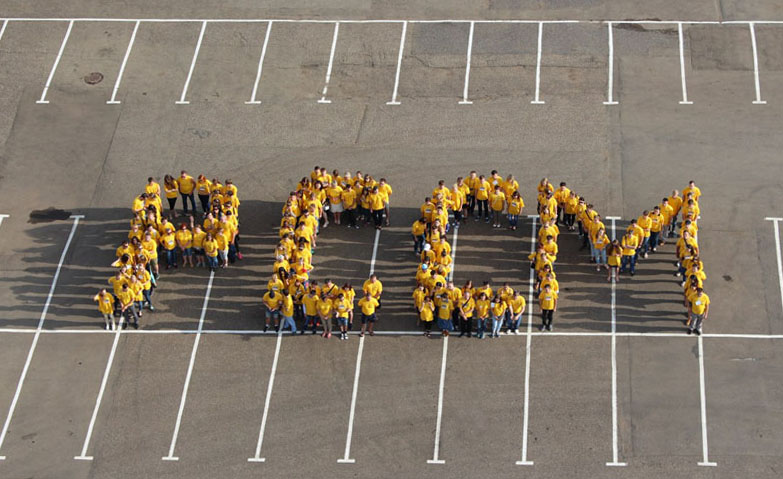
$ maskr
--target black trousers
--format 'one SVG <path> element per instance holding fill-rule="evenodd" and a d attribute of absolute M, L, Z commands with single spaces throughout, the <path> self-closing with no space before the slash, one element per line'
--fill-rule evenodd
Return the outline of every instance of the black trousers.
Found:
<path fill-rule="evenodd" d="M 467 205 L 467 210 L 469 215 L 473 215 L 476 205 L 476 200 L 475 195 L 467 195 L 466 199 Z"/>
<path fill-rule="evenodd" d="M 542 310 L 542 324 L 545 326 L 549 326 L 552 324 L 553 318 L 553 310 Z"/>
<path fill-rule="evenodd" d="M 468 335 L 472 334 L 473 318 L 471 317 L 472 318 L 462 319 L 460 321 L 460 330 L 462 334 L 468 334 Z"/>
<path fill-rule="evenodd" d="M 374 225 L 377 227 L 383 226 L 382 225 L 384 209 L 380 209 L 378 210 L 372 210 L 372 216 L 374 221 Z"/>
<path fill-rule="evenodd" d="M 356 220 L 355 209 L 345 209 L 342 215 L 342 219 L 343 217 L 350 227 L 355 227 L 356 225 Z"/>

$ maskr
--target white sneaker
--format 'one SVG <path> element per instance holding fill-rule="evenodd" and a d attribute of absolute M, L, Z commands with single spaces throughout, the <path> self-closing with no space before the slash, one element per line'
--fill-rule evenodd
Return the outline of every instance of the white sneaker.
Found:
<path fill-rule="evenodd" d="M 105 330 L 109 330 L 110 328 L 109 324 L 107 322 L 105 325 Z"/>
<path fill-rule="evenodd" d="M 513 333 L 516 335 L 521 335 L 522 333 L 518 330 L 517 330 Z"/>

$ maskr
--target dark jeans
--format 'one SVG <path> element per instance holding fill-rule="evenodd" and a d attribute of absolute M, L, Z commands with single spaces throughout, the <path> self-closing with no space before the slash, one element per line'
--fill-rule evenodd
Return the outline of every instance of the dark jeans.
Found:
<path fill-rule="evenodd" d="M 210 196 L 208 195 L 198 195 L 201 205 L 203 211 L 205 215 L 209 210 L 209 200 Z M 194 209 L 195 211 L 195 206 Z"/>
<path fill-rule="evenodd" d="M 172 266 L 176 266 L 177 264 L 177 260 L 176 247 L 175 249 L 169 250 L 165 250 L 166 254 L 167 261 L 167 265 Z"/>
<path fill-rule="evenodd" d="M 183 202 L 183 209 L 184 213 L 188 214 L 188 200 L 189 200 L 192 207 L 193 212 L 195 213 L 196 209 L 194 194 L 193 193 L 187 194 L 181 193 L 181 195 Z"/>
<path fill-rule="evenodd" d="M 347 209 L 343 212 L 342 217 L 348 224 L 348 226 L 353 227 L 357 226 L 356 225 L 356 221 L 355 208 L 353 209 Z"/>
<path fill-rule="evenodd" d="M 542 310 L 542 324 L 545 326 L 550 326 L 552 325 L 553 317 L 553 310 Z"/>
<path fill-rule="evenodd" d="M 372 210 L 372 215 L 374 223 L 375 226 L 378 227 L 382 226 L 384 209 L 380 209 L 378 210 Z"/>
<path fill-rule="evenodd" d="M 177 197 L 173 197 L 175 198 L 167 198 L 170 210 L 174 210 L 177 201 Z"/>
<path fill-rule="evenodd" d="M 576 214 L 564 214 L 564 221 L 566 225 L 566 226 L 571 227 L 574 225 L 575 219 Z"/>
<path fill-rule="evenodd" d="M 483 216 L 487 219 L 489 219 L 490 215 L 489 209 L 488 206 L 488 200 L 477 200 L 478 204 L 478 217 L 482 217 Z M 482 213 L 483 210 L 483 215 Z"/>
<path fill-rule="evenodd" d="M 650 249 L 657 249 L 660 238 L 660 232 L 651 232 L 649 240 L 649 245 Z"/>
<path fill-rule="evenodd" d="M 462 334 L 472 335 L 473 318 L 471 317 L 472 318 L 462 319 L 460 322 L 460 330 Z"/>
<path fill-rule="evenodd" d="M 624 272 L 630 264 L 630 271 L 633 275 L 635 273 L 636 255 L 623 255 L 621 261 L 621 265 L 620 272 Z"/>
<path fill-rule="evenodd" d="M 416 235 L 413 236 L 414 242 L 414 253 L 421 253 L 423 250 L 423 246 L 425 241 L 425 237 L 424 235 L 414 236 Z"/>
<path fill-rule="evenodd" d="M 476 205 L 476 200 L 475 195 L 467 195 L 466 199 L 467 209 L 469 215 L 473 215 Z"/>

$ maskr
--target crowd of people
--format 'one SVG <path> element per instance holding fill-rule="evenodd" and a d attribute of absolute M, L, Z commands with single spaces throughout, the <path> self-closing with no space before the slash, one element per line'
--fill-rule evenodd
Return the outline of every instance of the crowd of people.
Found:
<path fill-rule="evenodd" d="M 504 325 L 508 334 L 519 334 L 518 330 L 526 305 L 525 297 L 507 283 L 494 292 L 490 281 L 484 281 L 480 287 L 468 281 L 460 288 L 455 287 L 452 279 L 453 260 L 447 234 L 472 218 L 477 222 L 483 220 L 494 228 L 502 228 L 503 217 L 507 218 L 509 230 L 516 229 L 524 204 L 518 190 L 520 185 L 511 174 L 504 179 L 494 169 L 488 178 L 472 170 L 467 178 L 459 177 L 451 187 L 446 186 L 444 179 L 439 181 L 431 196 L 427 196 L 420 209 L 421 216 L 412 224 L 411 231 L 414 244 L 413 249 L 419 260 L 415 281 L 416 286 L 412 295 L 414 306 L 418 313 L 419 323 L 423 325 L 425 336 L 430 337 L 432 333 L 432 325 L 435 321 L 443 336 L 447 336 L 458 327 L 461 336 L 472 337 L 475 324 L 476 336 L 483 339 L 488 332 L 489 337 L 498 338 Z"/>
<path fill-rule="evenodd" d="M 160 259 L 167 269 L 182 267 L 208 267 L 212 273 L 242 258 L 239 243 L 239 201 L 237 189 L 230 179 L 222 183 L 217 179 L 209 180 L 203 175 L 194 178 L 183 170 L 177 178 L 165 174 L 163 186 L 150 177 L 143 191 L 132 201 L 132 216 L 129 233 L 116 250 L 116 260 L 110 265 L 116 269 L 108 281 L 112 292 L 102 289 L 94 296 L 107 330 L 130 324 L 137 329 L 145 308 L 154 312 L 152 298 L 160 276 Z M 176 202 L 182 197 L 182 217 L 176 211 Z M 199 197 L 200 222 L 196 220 L 198 214 L 195 196 Z M 164 207 L 162 198 L 167 198 L 168 210 Z"/>
<path fill-rule="evenodd" d="M 619 281 L 621 272 L 635 276 L 637 262 L 653 253 L 670 238 L 676 238 L 677 275 L 682 278 L 688 317 L 688 333 L 700 334 L 703 320 L 708 316 L 709 298 L 703 290 L 704 273 L 697 242 L 700 190 L 692 180 L 681 196 L 677 190 L 630 223 L 621 238 L 610 237 L 602 218 L 593 205 L 562 182 L 556 187 L 545 177 L 537 184 L 537 212 L 541 227 L 537 229 L 535 251 L 528 256 L 534 275 L 534 288 L 541 312 L 540 331 L 551 331 L 560 293 L 555 267 L 559 248 L 557 243 L 561 225 L 568 231 L 578 231 L 582 249 L 590 248 L 590 260 L 598 271 L 607 270 L 607 281 Z M 501 228 L 505 216 L 508 229 L 516 229 L 524 203 L 518 191 L 519 185 L 511 174 L 505 179 L 493 170 L 488 178 L 473 171 L 467 178 L 459 177 L 450 189 L 442 179 L 420 208 L 421 217 L 412 224 L 413 252 L 419 257 L 413 301 L 426 336 L 431 336 L 432 323 L 436 321 L 444 337 L 459 326 L 460 335 L 472 336 L 474 321 L 478 338 L 483 338 L 486 331 L 496 339 L 504 326 L 508 334 L 518 333 L 519 321 L 525 309 L 524 297 L 506 283 L 494 293 L 488 280 L 477 288 L 469 281 L 461 288 L 455 287 L 450 277 L 453 260 L 446 234 L 471 217 L 476 221 L 492 222 L 493 228 Z"/>
<path fill-rule="evenodd" d="M 326 168 L 316 166 L 308 177 L 302 178 L 283 206 L 279 234 L 280 239 L 276 248 L 272 274 L 262 299 L 265 310 L 264 333 L 272 327 L 279 333 L 288 328 L 292 334 L 305 334 L 308 329 L 314 334 L 321 328 L 321 337 L 332 338 L 334 320 L 338 326 L 340 340 L 348 340 L 348 333 L 353 327 L 356 292 L 349 281 L 341 286 L 326 278 L 321 286 L 311 275 L 313 269 L 313 258 L 320 230 L 331 224 L 338 225 L 345 224 L 351 229 L 372 223 L 377 230 L 390 224 L 389 204 L 392 188 L 384 178 L 377 180 L 358 171 L 354 174 L 335 170 L 329 173 Z M 359 335 L 373 335 L 377 312 L 381 308 L 382 282 L 372 273 L 363 284 L 361 297 L 356 302 L 360 311 L 361 329 Z"/>

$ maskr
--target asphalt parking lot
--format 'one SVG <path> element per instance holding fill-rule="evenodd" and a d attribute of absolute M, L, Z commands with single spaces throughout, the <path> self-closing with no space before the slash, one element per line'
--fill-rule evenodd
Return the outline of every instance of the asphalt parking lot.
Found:
<path fill-rule="evenodd" d="M 701 4 L 659 10 L 647 4 L 534 7 L 517 2 L 493 2 L 487 11 L 459 3 L 426 11 L 351 0 L 328 10 L 274 4 L 261 11 L 232 3 L 218 16 L 199 3 L 167 11 L 151 7 L 157 17 L 196 21 L 167 22 L 117 5 L 76 9 L 68 6 L 12 5 L 0 34 L 0 193 L 4 198 L 0 228 L 0 420 L 0 474 L 4 477 L 377 477 L 777 477 L 783 465 L 783 363 L 777 349 L 783 339 L 783 287 L 777 219 L 783 215 L 779 157 L 783 74 L 783 26 L 777 5 Z M 537 307 L 525 320 L 529 333 L 492 340 L 419 336 L 409 298 L 416 264 L 408 233 L 422 200 L 442 178 L 450 181 L 472 169 L 516 175 L 530 215 L 539 178 L 566 182 L 616 221 L 618 235 L 642 211 L 694 178 L 704 193 L 699 237 L 713 305 L 701 339 L 684 335 L 680 288 L 672 276 L 673 246 L 666 245 L 613 288 L 591 267 L 573 234 L 562 234 L 557 270 L 562 292 L 553 333 L 538 333 Z M 287 192 L 316 165 L 383 176 L 393 185 L 392 226 L 380 232 L 328 226 L 318 240 L 314 276 L 359 284 L 373 271 L 386 285 L 378 335 L 341 341 L 263 334 L 260 301 L 271 267 L 281 206 Z M 233 179 L 240 189 L 244 261 L 213 276 L 202 270 L 163 272 L 154 313 L 145 315 L 139 331 L 104 332 L 91 297 L 108 279 L 115 247 L 125 235 L 131 200 L 148 178 L 182 170 Z M 516 232 L 471 222 L 460 228 L 456 242 L 454 282 L 507 281 L 528 296 L 532 218 L 526 218 Z M 83 81 L 93 71 L 104 75 L 97 85 Z M 63 18 L 57 21 L 12 20 L 29 16 Z M 129 21 L 73 21 L 88 16 Z M 234 22 L 202 21 L 219 18 L 255 20 Z"/>

